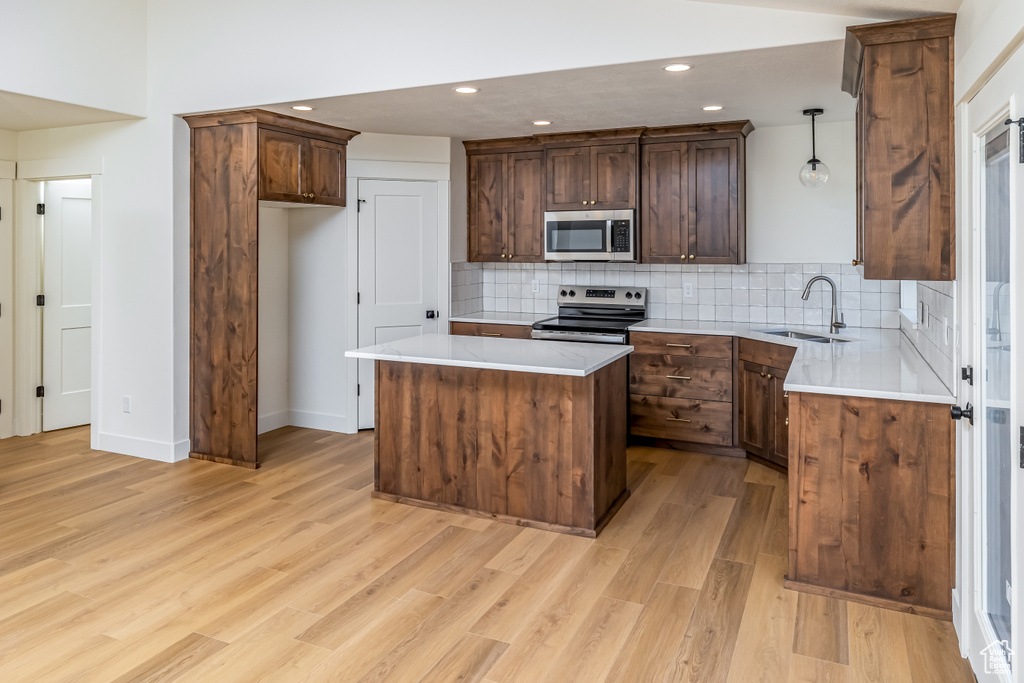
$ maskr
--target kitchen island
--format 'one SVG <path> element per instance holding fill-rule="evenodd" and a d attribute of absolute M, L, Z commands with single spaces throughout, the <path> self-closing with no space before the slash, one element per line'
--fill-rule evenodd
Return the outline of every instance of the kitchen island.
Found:
<path fill-rule="evenodd" d="M 440 335 L 424 335 L 346 352 L 346 356 L 375 360 L 375 498 L 462 513 L 594 538 L 629 496 L 626 484 L 627 410 L 627 358 L 632 346 Z"/>

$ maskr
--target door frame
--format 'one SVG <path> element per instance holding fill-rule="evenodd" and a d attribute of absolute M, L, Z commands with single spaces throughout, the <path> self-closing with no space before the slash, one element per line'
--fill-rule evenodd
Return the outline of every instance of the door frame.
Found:
<path fill-rule="evenodd" d="M 7 410 L 0 409 L 0 440 L 14 435 L 13 407 L 15 362 L 14 355 L 14 327 L 13 323 L 14 283 L 13 269 L 14 259 L 14 227 L 16 212 L 16 206 L 14 202 L 14 183 L 16 176 L 16 162 L 4 160 L 0 162 L 0 207 L 3 215 L 0 215 L 0 272 L 5 274 L 0 280 L 0 304 L 7 310 L 0 310 L 0 400 L 7 401 Z"/>
<path fill-rule="evenodd" d="M 14 272 L 15 299 L 13 304 L 15 377 L 12 401 L 14 436 L 28 436 L 42 431 L 42 400 L 35 397 L 35 387 L 42 383 L 42 312 L 34 303 L 35 296 L 41 292 L 43 257 L 41 234 L 42 218 L 35 213 L 35 205 L 42 201 L 43 181 L 89 178 L 92 182 L 92 234 L 91 253 L 92 281 L 91 285 L 92 311 L 90 374 L 92 396 L 90 404 L 91 448 L 97 448 L 101 430 L 102 374 L 101 370 L 102 308 L 101 289 L 102 199 L 102 158 L 66 158 L 62 159 L 20 161 L 17 165 L 17 177 L 15 181 Z"/>
<path fill-rule="evenodd" d="M 977 306 L 981 298 L 975 283 L 981 270 L 981 253 L 984 247 L 979 233 L 982 201 L 979 162 L 985 132 L 1001 124 L 1012 112 L 1014 118 L 1024 115 L 1024 103 L 1011 94 L 1008 99 L 994 98 L 986 119 L 974 123 L 969 116 L 970 101 L 961 102 L 957 109 L 957 140 L 959 187 L 958 236 L 961 280 L 957 301 L 961 337 L 959 365 L 974 362 L 984 347 L 985 308 Z M 979 681 L 1005 680 L 978 669 L 983 663 L 979 655 L 991 638 L 990 628 L 978 615 L 979 570 L 982 557 L 975 553 L 981 522 L 976 513 L 980 501 L 974 495 L 981 477 L 981 457 L 984 415 L 974 428 L 961 425 L 957 438 L 957 584 L 953 593 L 953 619 L 960 643 L 961 654 L 970 659 Z M 1010 193 L 1016 193 L 1016 211 L 1011 213 L 1011 244 L 1010 279 L 1014 286 L 1011 296 L 1017 298 L 1024 292 L 1024 269 L 1019 264 L 1024 242 L 1016 229 L 1024 212 L 1024 165 L 1018 163 L 1016 152 L 1018 133 L 1015 126 L 1010 131 L 1011 158 L 1010 169 Z M 1011 580 L 1015 594 L 1024 584 L 1024 524 L 1016 523 L 1011 526 L 1012 557 Z M 1017 598 L 1011 605 L 1011 648 L 1017 653 L 1024 653 L 1024 600 Z M 1016 376 L 1019 372 L 1020 346 L 1015 345 L 1011 386 L 1011 423 L 1014 434 L 1021 421 L 1021 384 Z M 971 102 L 991 83 L 1012 80 L 1005 68 L 1012 59 L 1024 59 L 1024 45 L 1018 42 L 1017 49 L 1009 52 L 1006 60 L 977 87 L 971 90 Z M 1024 508 L 1024 473 L 1014 466 L 1011 484 L 1011 520 L 1019 520 Z M 980 378 L 973 387 L 962 381 L 958 383 L 957 399 L 960 406 L 969 401 L 978 406 L 981 389 Z M 1024 325 L 1020 312 L 1011 307 L 1010 327 L 1018 342 Z M 1017 654 L 1013 670 L 1013 681 L 1024 681 L 1023 659 Z"/>
<path fill-rule="evenodd" d="M 369 161 L 349 159 L 347 163 L 347 282 L 346 300 L 352 304 L 346 307 L 346 350 L 358 349 L 358 306 L 356 302 L 358 287 L 359 264 L 358 259 L 358 185 L 360 180 L 436 182 L 438 194 L 438 272 L 439 332 L 447 333 L 450 312 L 451 272 L 450 260 L 451 206 L 450 164 L 417 162 Z M 347 387 L 346 433 L 358 433 L 358 359 L 346 358 Z"/>

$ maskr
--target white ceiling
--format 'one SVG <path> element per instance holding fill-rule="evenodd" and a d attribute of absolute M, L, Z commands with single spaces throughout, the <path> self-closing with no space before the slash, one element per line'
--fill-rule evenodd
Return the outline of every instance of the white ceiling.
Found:
<path fill-rule="evenodd" d="M 125 114 L 14 93 L 0 91 L 0 130 L 21 131 L 72 126 L 136 118 Z"/>
<path fill-rule="evenodd" d="M 453 137 L 462 140 L 632 126 L 657 126 L 748 119 L 757 127 L 802 124 L 802 109 L 814 106 L 826 109 L 822 121 L 853 120 L 856 102 L 840 89 L 843 49 L 842 40 L 777 48 L 543 73 L 472 82 L 480 91 L 473 95 L 455 95 L 450 84 L 345 96 L 300 102 L 315 107 L 313 112 L 296 112 L 291 109 L 292 102 L 269 105 L 266 109 L 366 132 Z M 668 74 L 661 67 L 676 60 L 692 64 L 692 70 Z M 722 104 L 722 112 L 704 112 L 703 105 Z M 531 125 L 537 118 L 554 122 L 542 128 Z"/>
<path fill-rule="evenodd" d="M 886 20 L 894 20 L 933 14 L 956 12 L 963 0 L 693 0 L 699 2 L 769 8 L 776 9 L 802 11 Z"/>

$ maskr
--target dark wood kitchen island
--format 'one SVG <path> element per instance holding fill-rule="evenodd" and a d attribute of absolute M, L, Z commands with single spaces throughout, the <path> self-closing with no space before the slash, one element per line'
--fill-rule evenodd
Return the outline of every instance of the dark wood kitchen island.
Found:
<path fill-rule="evenodd" d="M 627 359 L 631 346 L 441 335 L 425 335 L 347 352 L 346 356 L 375 360 L 375 498 L 461 513 L 594 538 L 630 495 L 626 487 L 627 407 Z"/>

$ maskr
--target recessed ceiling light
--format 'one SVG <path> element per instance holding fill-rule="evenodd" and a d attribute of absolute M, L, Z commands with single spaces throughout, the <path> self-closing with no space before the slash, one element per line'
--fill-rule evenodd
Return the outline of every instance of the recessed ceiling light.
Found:
<path fill-rule="evenodd" d="M 704 112 L 705 111 L 719 111 L 723 109 L 723 106 L 719 105 L 709 105 L 703 107 Z"/>
<path fill-rule="evenodd" d="M 551 124 L 551 122 L 546 120 L 535 120 L 537 121 L 533 121 L 533 125 L 538 126 L 546 126 Z"/>
<path fill-rule="evenodd" d="M 313 107 L 305 105 L 294 105 L 291 109 L 298 111 L 312 111 Z"/>
<path fill-rule="evenodd" d="M 474 87 L 468 86 L 462 86 L 454 88 L 454 92 L 461 94 L 472 94 L 476 93 L 480 90 Z"/>
<path fill-rule="evenodd" d="M 680 72 L 688 70 L 692 67 L 689 64 L 675 63 L 674 64 L 670 64 L 663 67 L 665 71 L 674 72 Z"/>

